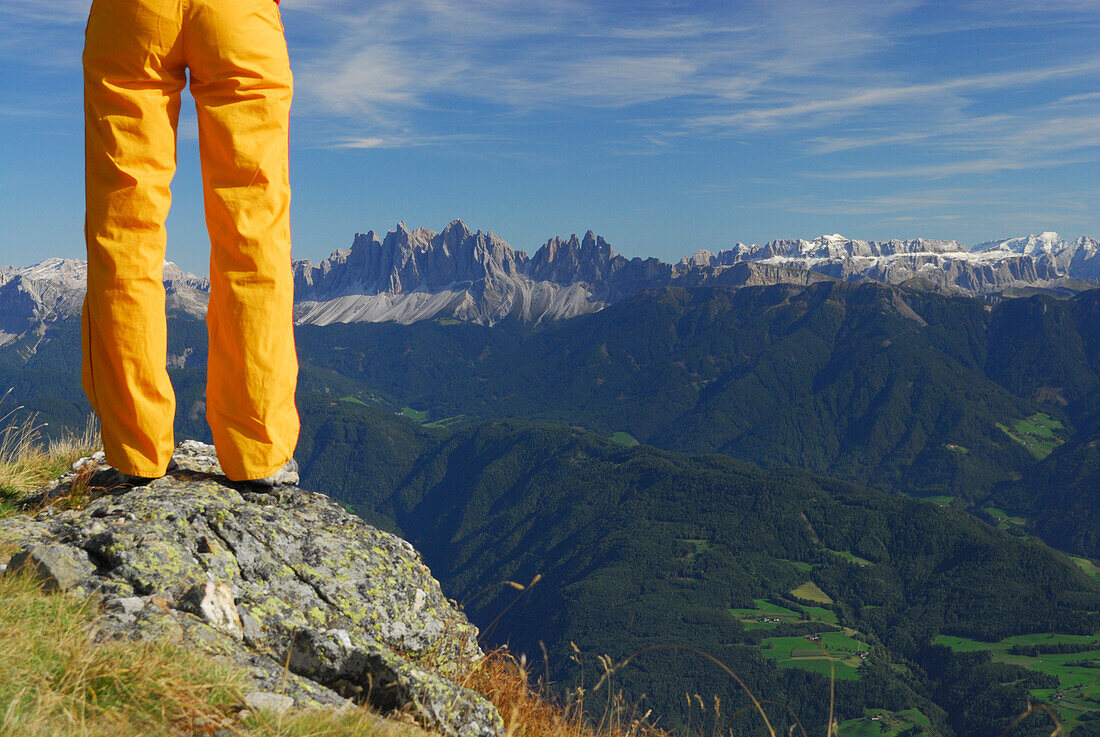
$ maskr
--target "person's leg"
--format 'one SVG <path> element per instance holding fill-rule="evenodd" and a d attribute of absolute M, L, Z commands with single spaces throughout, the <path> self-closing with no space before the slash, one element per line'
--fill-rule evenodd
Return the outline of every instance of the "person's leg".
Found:
<path fill-rule="evenodd" d="M 100 420 L 107 461 L 124 473 L 147 477 L 163 475 L 172 454 L 175 399 L 166 369 L 165 296 L 162 277 L 166 240 L 164 224 L 170 205 L 169 185 L 175 169 L 175 132 L 185 72 L 179 62 L 179 0 L 94 0 L 90 11 L 84 54 L 86 137 L 86 235 L 88 258 L 87 294 L 82 315 L 83 387 Z"/>
<path fill-rule="evenodd" d="M 294 397 L 298 369 L 292 323 L 293 294 L 289 216 L 288 135 L 292 80 L 278 7 L 272 0 L 191 0 L 186 21 L 185 50 L 197 107 L 207 225 L 211 241 L 211 294 L 207 317 L 209 340 L 207 415 L 223 470 L 233 480 L 257 479 L 274 473 L 292 457 L 300 427 Z"/>

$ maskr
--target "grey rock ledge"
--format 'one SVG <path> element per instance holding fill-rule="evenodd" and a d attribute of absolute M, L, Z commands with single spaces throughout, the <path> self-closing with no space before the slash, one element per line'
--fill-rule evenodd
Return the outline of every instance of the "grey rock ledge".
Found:
<path fill-rule="evenodd" d="M 81 510 L 57 510 L 49 502 L 67 493 L 74 483 L 97 483 L 118 477 L 99 454 L 77 462 L 71 471 L 40 492 L 41 512 L 0 520 L 0 542 L 18 550 L 8 561 L 0 556 L 5 575 L 31 570 L 48 588 L 101 599 L 102 609 L 92 633 L 97 640 L 165 638 L 244 668 L 251 679 L 258 708 L 285 708 L 350 707 L 349 701 L 369 704 L 383 713 L 409 714 L 425 728 L 456 737 L 504 737 L 503 721 L 488 699 L 452 681 L 481 657 L 476 628 L 446 598 L 410 543 L 368 525 L 326 496 L 294 487 L 267 494 L 237 491 L 224 478 L 212 447 L 187 440 L 175 452 L 172 473 L 145 486 L 96 489 L 95 498 Z"/>

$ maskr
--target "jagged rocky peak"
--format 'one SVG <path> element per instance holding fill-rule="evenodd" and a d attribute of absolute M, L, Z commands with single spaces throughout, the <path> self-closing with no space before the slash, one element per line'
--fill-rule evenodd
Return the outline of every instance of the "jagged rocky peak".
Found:
<path fill-rule="evenodd" d="M 732 248 L 721 250 L 715 255 L 715 260 L 718 265 L 728 266 L 739 262 L 752 260 L 758 257 L 763 247 L 757 244 L 746 244 L 739 241 Z"/>
<path fill-rule="evenodd" d="M 392 240 L 395 248 L 402 252 L 429 251 L 432 245 L 432 240 L 436 234 L 432 231 L 425 228 L 419 227 L 414 230 L 409 230 L 403 221 L 399 221 L 394 229 L 387 234 L 386 241 Z"/>
<path fill-rule="evenodd" d="M 290 486 L 264 494 L 225 479 L 212 446 L 185 440 L 172 456 L 176 464 L 170 474 L 133 489 L 120 484 L 118 472 L 105 464 L 102 452 L 75 463 L 73 469 L 26 502 L 29 513 L 0 519 L 0 575 L 29 574 L 51 589 L 100 598 L 103 612 L 93 624 L 93 639 L 138 641 L 159 636 L 237 667 L 253 682 L 245 703 L 279 704 L 279 708 L 349 707 L 348 701 L 365 702 L 384 713 L 407 714 L 430 731 L 451 737 L 504 737 L 503 724 L 494 706 L 485 698 L 456 684 L 456 679 L 483 657 L 477 643 L 477 630 L 445 596 L 416 551 L 406 541 L 372 527 L 326 496 Z M 82 485 L 86 508 L 55 508 L 53 501 L 71 496 L 74 483 Z"/>
<path fill-rule="evenodd" d="M 452 253 L 456 264 L 456 280 L 471 279 L 482 277 L 491 278 L 503 276 L 510 277 L 520 273 L 527 260 L 526 253 L 514 249 L 501 237 L 489 231 L 483 233 L 480 229 L 474 234 L 462 220 L 453 220 L 444 230 L 436 240 L 441 242 L 444 252 Z"/>
<path fill-rule="evenodd" d="M 87 266 L 84 260 L 53 257 L 31 266 L 25 267 L 6 266 L 0 269 L 0 283 L 5 283 L 14 278 L 21 278 L 30 281 L 44 281 L 75 284 L 81 282 L 86 278 Z"/>
<path fill-rule="evenodd" d="M 1061 238 L 1056 232 L 1049 231 L 1038 234 L 1030 234 L 1026 236 L 982 243 L 975 247 L 974 251 L 1001 251 L 1028 255 L 1051 254 L 1064 250 L 1071 245 Z"/>
<path fill-rule="evenodd" d="M 1051 230 L 1042 233 L 982 243 L 974 248 L 974 255 L 983 259 L 1003 260 L 1014 258 L 1028 258 L 1035 262 L 1040 268 L 1069 278 L 1095 280 L 1100 279 L 1100 241 L 1091 237 L 1081 236 L 1069 241 Z"/>
<path fill-rule="evenodd" d="M 692 255 L 683 257 L 679 263 L 681 267 L 693 268 L 698 267 L 708 267 L 715 266 L 718 262 L 715 254 L 708 250 L 704 249 L 700 249 L 695 251 Z"/>
<path fill-rule="evenodd" d="M 0 273 L 0 345 L 8 343 L 24 332 L 44 322 L 60 317 L 71 316 L 79 313 L 86 287 L 87 266 L 85 261 L 57 258 L 52 258 L 28 267 L 5 267 Z"/>
<path fill-rule="evenodd" d="M 575 233 L 567 240 L 560 237 L 551 238 L 531 257 L 526 270 L 527 276 L 536 281 L 549 281 L 561 284 L 570 284 L 580 282 L 596 283 L 605 281 L 626 264 L 626 259 L 614 253 L 610 244 L 601 236 L 589 229 L 580 240 Z"/>
<path fill-rule="evenodd" d="M 402 221 L 381 240 L 374 231 L 356 236 L 350 249 L 337 251 L 317 265 L 302 260 L 294 263 L 297 299 L 313 301 L 349 295 L 396 294 L 451 288 L 455 284 L 510 276 L 521 272 L 527 255 L 516 251 L 500 237 L 490 232 L 473 232 L 460 220 L 453 220 L 440 234 L 425 228 L 409 229 Z"/>
<path fill-rule="evenodd" d="M 886 241 L 871 241 L 847 238 L 839 234 L 819 236 L 811 240 L 799 239 L 789 239 L 772 241 L 762 246 L 738 244 L 729 253 L 737 259 L 793 258 L 822 259 L 873 258 L 906 254 L 937 254 L 966 253 L 965 247 L 959 241 L 926 239 L 893 239 Z"/>
<path fill-rule="evenodd" d="M 473 234 L 462 219 L 454 219 L 446 226 L 441 233 L 443 245 L 452 248 L 452 249 L 460 245 Z"/>

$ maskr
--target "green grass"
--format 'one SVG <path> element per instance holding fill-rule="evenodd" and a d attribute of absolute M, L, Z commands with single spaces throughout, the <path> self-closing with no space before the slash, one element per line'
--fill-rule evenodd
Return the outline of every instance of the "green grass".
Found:
<path fill-rule="evenodd" d="M 78 734 L 95 735 L 164 733 L 168 724 L 178 725 L 196 716 L 217 722 L 228 717 L 228 708 L 239 701 L 243 683 L 240 676 L 212 664 L 208 658 L 167 646 L 124 643 L 92 645 L 86 630 L 96 611 L 93 605 L 70 596 L 43 594 L 35 583 L 22 576 L 0 578 L 0 638 L 6 645 L 0 652 L 0 707 L 4 728 L 14 734 Z"/>
<path fill-rule="evenodd" d="M 426 422 L 428 418 L 428 411 L 416 410 L 407 406 L 402 408 L 401 414 L 422 424 Z"/>
<path fill-rule="evenodd" d="M 834 601 L 812 581 L 805 583 L 794 589 L 790 593 L 798 599 L 806 600 L 821 603 L 830 604 Z"/>
<path fill-rule="evenodd" d="M 9 517 L 20 512 L 22 507 L 20 500 L 29 492 L 38 488 L 68 471 L 74 461 L 95 451 L 101 445 L 93 419 L 89 419 L 82 434 L 78 435 L 69 434 L 47 443 L 42 440 L 34 415 L 29 415 L 21 421 L 0 430 L 0 518 Z M 0 420 L 11 419 L 11 412 Z"/>
<path fill-rule="evenodd" d="M 369 406 L 369 405 L 356 397 L 352 396 L 346 396 L 339 399 L 339 401 L 350 403 L 358 404 L 364 406 Z"/>
<path fill-rule="evenodd" d="M 802 572 L 811 572 L 815 567 L 816 565 L 800 561 L 794 561 L 788 560 L 786 561 L 792 565 L 797 569 Z"/>
<path fill-rule="evenodd" d="M 702 554 L 710 548 L 712 544 L 708 539 L 689 539 L 685 538 L 678 541 L 692 547 L 692 555 Z"/>
<path fill-rule="evenodd" d="M 445 428 L 454 426 L 464 421 L 467 416 L 463 414 L 430 422 L 425 422 L 423 426 L 430 428 Z"/>
<path fill-rule="evenodd" d="M 1093 561 L 1083 558 L 1072 556 L 1070 556 L 1074 563 L 1078 565 L 1087 575 L 1100 580 L 1100 567 Z"/>
<path fill-rule="evenodd" d="M 755 609 L 731 609 L 730 613 L 741 622 L 746 630 L 765 630 L 776 629 L 780 623 L 786 623 L 802 621 L 802 616 L 801 612 L 774 604 L 761 599 L 754 599 Z M 766 618 L 779 619 L 781 622 L 768 622 L 760 621 Z"/>
<path fill-rule="evenodd" d="M 831 671 L 830 658 L 834 661 L 837 680 L 853 680 L 858 678 L 857 670 L 860 662 L 857 652 L 868 650 L 868 646 L 841 632 L 828 632 L 820 634 L 820 644 L 805 637 L 777 637 L 764 639 L 761 652 L 764 656 L 776 660 L 778 667 L 791 667 L 804 669 L 828 675 Z"/>
<path fill-rule="evenodd" d="M 19 508 L 17 504 L 18 494 L 14 489 L 0 487 L 0 520 L 12 516 L 19 512 Z"/>
<path fill-rule="evenodd" d="M 429 421 L 429 412 L 425 410 L 417 410 L 407 406 L 402 408 L 401 414 L 429 428 L 447 428 L 459 424 L 465 420 L 466 415 L 461 415 Z"/>
<path fill-rule="evenodd" d="M 1063 424 L 1044 413 L 1037 413 L 1026 418 L 1015 421 L 1010 429 L 999 422 L 996 426 L 1013 440 L 1023 446 L 1038 460 L 1042 460 L 1051 454 L 1054 449 L 1065 442 L 1060 435 L 1065 429 Z"/>
<path fill-rule="evenodd" d="M 1036 634 L 1019 635 L 1006 638 L 998 642 L 987 642 L 949 635 L 939 635 L 934 639 L 935 644 L 946 645 L 959 652 L 970 652 L 987 650 L 995 654 L 1008 651 L 1012 647 L 1018 645 L 1071 644 L 1086 644 L 1095 643 L 1100 650 L 1100 634 L 1091 636 L 1055 633 L 1034 633 Z"/>
<path fill-rule="evenodd" d="M 930 720 L 922 713 L 916 709 L 893 712 L 883 709 L 867 709 L 862 718 L 849 719 L 839 725 L 838 733 L 839 737 L 898 737 L 903 734 L 916 734 L 920 728 L 926 731 L 932 730 Z"/>
<path fill-rule="evenodd" d="M 872 565 L 871 561 L 856 555 L 850 552 L 827 549 L 827 551 L 859 566 L 868 566 Z"/>
<path fill-rule="evenodd" d="M 995 643 L 983 642 L 954 636 L 940 635 L 933 641 L 961 652 L 991 651 L 994 661 L 1017 665 L 1058 678 L 1064 698 L 1059 700 L 1053 699 L 1054 690 L 1035 689 L 1032 696 L 1052 704 L 1067 727 L 1071 728 L 1077 717 L 1086 712 L 1100 712 L 1100 668 L 1080 665 L 1080 661 L 1093 661 L 1100 664 L 1100 633 L 1090 636 L 1049 633 L 1012 636 Z M 1008 652 L 1014 645 L 1095 644 L 1096 649 L 1082 652 L 1061 654 L 1045 653 L 1035 656 L 1016 655 Z"/>
<path fill-rule="evenodd" d="M 833 610 L 822 607 L 804 606 L 803 609 L 809 615 L 812 620 L 826 623 L 836 625 L 838 624 L 838 618 L 836 614 Z"/>
<path fill-rule="evenodd" d="M 627 447 L 632 447 L 640 444 L 638 440 L 628 433 L 623 431 L 619 431 L 610 436 L 610 440 L 615 443 Z"/>
<path fill-rule="evenodd" d="M 996 520 L 996 525 L 998 529 L 1007 530 L 1024 527 L 1028 524 L 1027 518 L 1019 516 L 1014 516 L 1010 515 L 1005 511 L 996 507 L 983 507 L 983 510 Z"/>
<path fill-rule="evenodd" d="M 955 444 L 945 444 L 945 448 L 950 451 L 964 456 L 970 454 L 970 450 L 963 446 Z"/>
<path fill-rule="evenodd" d="M 922 501 L 924 501 L 946 507 L 954 503 L 957 497 L 953 495 L 935 495 L 931 496 L 919 497 Z"/>
<path fill-rule="evenodd" d="M 755 609 L 749 609 L 742 608 L 729 610 L 731 614 L 740 619 L 767 617 L 777 617 L 786 621 L 801 621 L 801 613 L 788 608 L 783 607 L 761 599 L 754 599 Z"/>
<path fill-rule="evenodd" d="M 827 608 L 814 606 L 801 606 L 792 604 L 792 608 L 783 607 L 761 599 L 757 599 L 753 601 L 757 608 L 751 609 L 742 608 L 729 610 L 734 617 L 742 621 L 746 629 L 774 629 L 778 623 L 758 621 L 765 618 L 778 618 L 783 623 L 798 622 L 805 621 L 807 617 L 812 621 L 833 625 L 838 625 L 838 619 L 835 612 Z"/>

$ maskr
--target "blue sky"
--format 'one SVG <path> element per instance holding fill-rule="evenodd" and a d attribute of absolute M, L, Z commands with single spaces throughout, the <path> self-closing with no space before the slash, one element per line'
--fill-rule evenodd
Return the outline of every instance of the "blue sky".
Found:
<path fill-rule="evenodd" d="M 399 220 L 437 230 L 456 217 L 530 252 L 551 236 L 594 229 L 623 254 L 677 259 L 695 249 L 837 232 L 857 238 L 942 237 L 977 242 L 1044 230 L 1100 237 L 1100 4 L 1095 0 L 1052 0 L 669 2 L 578 2 L 571 0 L 282 0 L 297 89 L 292 124 L 293 225 L 296 257 L 316 260 L 350 244 L 354 232 L 390 229 Z M 80 55 L 89 0 L 2 0 L 0 18 L 0 263 L 24 265 L 52 256 L 81 256 L 83 207 Z M 201 209 L 195 127 L 186 99 L 167 256 L 191 271 L 206 272 L 207 247 Z"/>

